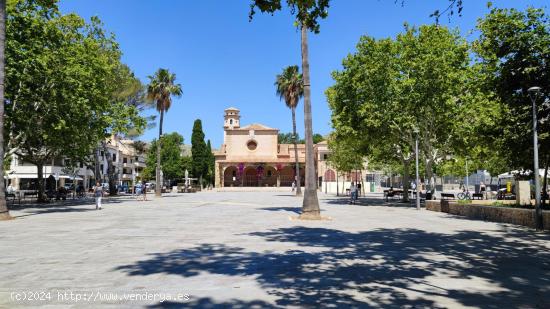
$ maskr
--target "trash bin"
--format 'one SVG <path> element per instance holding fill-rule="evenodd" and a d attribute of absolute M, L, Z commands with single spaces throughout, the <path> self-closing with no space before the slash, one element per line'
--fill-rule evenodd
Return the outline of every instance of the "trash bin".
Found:
<path fill-rule="evenodd" d="M 371 194 L 373 192 L 375 192 L 375 184 L 376 183 L 372 182 L 370 184 L 370 190 Z"/>

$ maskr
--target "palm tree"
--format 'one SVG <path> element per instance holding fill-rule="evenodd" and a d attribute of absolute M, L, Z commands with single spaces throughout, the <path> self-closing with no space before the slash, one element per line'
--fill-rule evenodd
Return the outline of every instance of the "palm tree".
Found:
<path fill-rule="evenodd" d="M 297 180 L 297 187 L 296 196 L 302 196 L 301 188 L 300 173 L 297 145 L 296 122 L 295 110 L 300 100 L 303 96 L 303 85 L 302 74 L 300 74 L 298 66 L 289 66 L 284 68 L 282 73 L 277 75 L 275 83 L 276 89 L 276 93 L 280 98 L 280 99 L 285 101 L 287 107 L 291 109 L 292 113 L 293 135 L 293 139 L 295 155 L 295 161 Z"/>
<path fill-rule="evenodd" d="M 6 12 L 6 0 L 0 0 L 0 158 L 3 162 L 4 154 L 4 137 L 3 133 L 4 121 L 4 91 L 5 69 L 5 46 Z M 0 164 L 0 220 L 6 220 L 11 218 L 6 204 L 4 180 L 4 168 L 3 164 Z"/>
<path fill-rule="evenodd" d="M 311 96 L 310 76 L 309 67 L 308 39 L 307 37 L 308 27 L 306 23 L 302 21 L 301 26 L 301 48 L 304 94 L 304 113 L 305 133 L 306 155 L 305 191 L 304 195 L 301 218 L 306 219 L 320 219 L 320 209 L 317 194 L 317 185 L 314 162 L 313 136 L 312 127 Z"/>
<path fill-rule="evenodd" d="M 166 69 L 161 68 L 156 72 L 154 76 L 149 76 L 150 82 L 147 88 L 147 98 L 155 103 L 157 111 L 160 113 L 159 126 L 159 135 L 157 151 L 156 178 L 156 185 L 155 190 L 156 196 L 161 197 L 160 171 L 161 163 L 160 161 L 161 155 L 161 143 L 163 123 L 164 114 L 168 111 L 171 106 L 172 100 L 172 96 L 180 97 L 182 94 L 182 89 L 181 85 L 175 83 L 176 75 L 170 72 Z"/>

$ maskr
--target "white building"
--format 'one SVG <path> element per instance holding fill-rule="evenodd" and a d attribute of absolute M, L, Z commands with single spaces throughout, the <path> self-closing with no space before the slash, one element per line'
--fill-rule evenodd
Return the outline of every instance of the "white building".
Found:
<path fill-rule="evenodd" d="M 102 147 L 98 147 L 99 163 L 99 178 L 104 182 L 108 182 L 107 174 L 108 160 L 111 160 L 115 169 L 116 180 L 118 185 L 131 187 L 136 180 L 139 180 L 145 167 L 145 153 L 138 153 L 133 146 L 134 141 L 120 138 L 115 136 L 107 140 L 107 154 Z M 96 179 L 93 166 L 87 166 L 82 162 L 74 169 L 67 169 L 64 158 L 53 158 L 50 164 L 46 164 L 43 168 L 43 176 L 46 180 L 52 175 L 55 179 L 58 187 L 69 183 L 74 184 L 83 184 L 85 188 L 92 187 Z M 21 160 L 17 155 L 13 155 L 11 161 L 10 168 L 6 172 L 9 183 L 17 190 L 32 190 L 36 189 L 37 181 L 37 167 L 33 164 Z"/>

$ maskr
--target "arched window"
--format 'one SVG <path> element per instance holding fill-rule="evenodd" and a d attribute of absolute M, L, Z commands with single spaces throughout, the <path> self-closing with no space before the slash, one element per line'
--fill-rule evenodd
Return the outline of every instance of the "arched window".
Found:
<path fill-rule="evenodd" d="M 324 177 L 324 181 L 329 182 L 334 182 L 336 177 L 334 171 L 329 169 L 329 170 L 326 171 Z"/>

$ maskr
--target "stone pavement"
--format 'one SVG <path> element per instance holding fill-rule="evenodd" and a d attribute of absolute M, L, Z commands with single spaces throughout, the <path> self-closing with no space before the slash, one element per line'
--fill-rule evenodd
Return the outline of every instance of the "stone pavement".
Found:
<path fill-rule="evenodd" d="M 124 197 L 114 199 L 104 205 L 104 210 L 96 211 L 92 205 L 61 206 L 44 208 L 28 208 L 11 212 L 17 219 L 0 223 L 0 308 L 21 308 L 31 306 L 55 308 L 137 308 L 191 307 L 196 308 L 368 307 L 451 308 L 468 307 L 491 308 L 550 308 L 550 234 L 510 225 L 470 220 L 436 212 L 418 211 L 408 205 L 384 203 L 379 195 L 363 199 L 360 205 L 348 205 L 346 199 L 320 194 L 322 212 L 333 220 L 309 222 L 291 220 L 299 211 L 301 200 L 285 192 L 206 192 L 194 194 L 167 195 L 161 199 L 143 202 Z"/>

